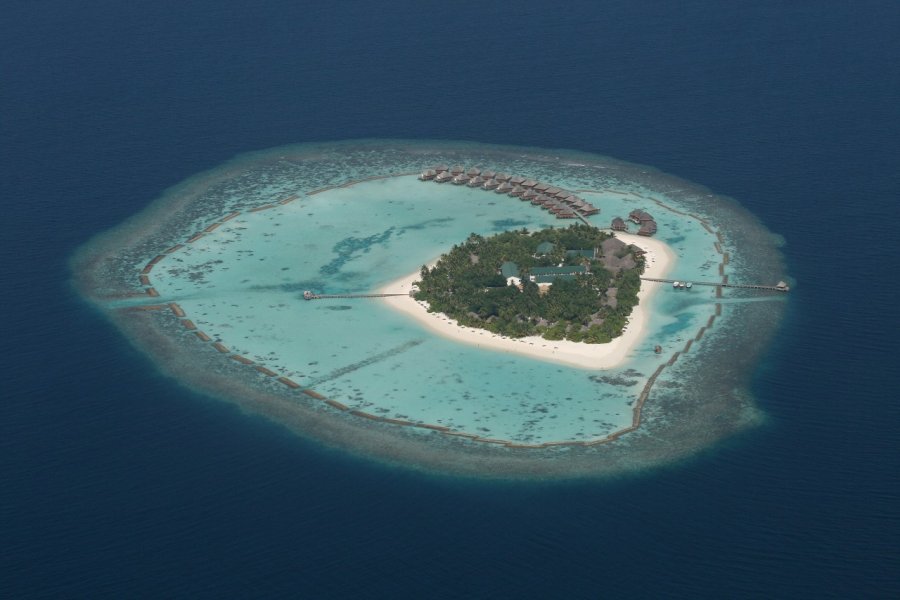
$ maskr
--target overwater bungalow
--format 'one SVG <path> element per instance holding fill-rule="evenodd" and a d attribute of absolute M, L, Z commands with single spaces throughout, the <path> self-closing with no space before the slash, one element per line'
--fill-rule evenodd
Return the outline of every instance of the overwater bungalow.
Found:
<path fill-rule="evenodd" d="M 570 194 L 568 191 L 560 189 L 555 195 L 557 199 L 563 200 L 569 196 Z"/>
<path fill-rule="evenodd" d="M 532 189 L 526 189 L 519 197 L 523 200 L 531 200 L 535 198 L 538 194 Z"/>
<path fill-rule="evenodd" d="M 502 173 L 497 173 L 494 178 L 501 182 L 510 182 L 511 178 L 512 177 L 508 174 L 504 173 L 500 172 Z"/>
<path fill-rule="evenodd" d="M 563 198 L 564 202 L 570 205 L 572 205 L 576 203 L 576 202 L 580 202 L 582 200 L 580 198 L 574 195 L 568 195 Z"/>
<path fill-rule="evenodd" d="M 611 226 L 612 231 L 627 231 L 627 226 L 624 220 L 620 217 L 615 217 L 612 221 Z"/>
<path fill-rule="evenodd" d="M 467 186 L 472 188 L 479 187 L 484 183 L 484 179 L 480 176 L 476 174 L 475 176 L 472 176 L 466 184 Z"/>
<path fill-rule="evenodd" d="M 543 206 L 546 197 L 542 195 L 536 194 L 535 195 L 531 200 L 531 204 L 537 206 Z"/>
<path fill-rule="evenodd" d="M 454 165 L 449 171 L 453 176 L 458 175 L 464 172 L 465 170 L 464 166 L 460 165 Z"/>
<path fill-rule="evenodd" d="M 481 169 L 477 167 L 470 167 L 466 172 L 467 175 L 471 178 L 477 176 L 481 174 Z"/>
<path fill-rule="evenodd" d="M 440 183 L 444 183 L 451 180 L 453 176 L 450 172 L 446 171 L 442 171 L 437 174 L 434 180 L 435 182 Z"/>
<path fill-rule="evenodd" d="M 495 190 L 500 186 L 500 182 L 495 179 L 490 179 L 483 182 L 482 188 L 486 190 Z"/>
<path fill-rule="evenodd" d="M 500 193 L 504 193 L 513 195 L 509 193 L 514 189 L 512 185 L 505 180 L 498 185 L 494 191 L 499 194 Z"/>
<path fill-rule="evenodd" d="M 511 176 L 509 180 L 510 183 L 515 186 L 516 185 L 521 185 L 525 180 L 525 178 L 520 176 Z"/>
<path fill-rule="evenodd" d="M 538 182 L 535 186 L 534 184 L 534 189 L 539 192 L 545 192 L 550 188 L 550 184 L 542 183 L 543 182 Z"/>
<path fill-rule="evenodd" d="M 654 220 L 652 216 L 647 212 L 640 209 L 636 209 L 630 212 L 628 219 L 637 224 L 645 223 Z"/>
<path fill-rule="evenodd" d="M 439 173 L 443 171 L 448 171 L 449 169 L 450 168 L 446 165 L 445 164 L 441 164 L 434 166 L 432 169 Z"/>
<path fill-rule="evenodd" d="M 553 187 L 548 187 L 545 191 L 545 193 L 549 196 L 555 196 L 557 193 L 561 191 L 559 188 Z"/>
<path fill-rule="evenodd" d="M 525 179 L 521 184 L 523 187 L 528 188 L 534 188 L 538 183 L 537 181 L 530 179 Z"/>
<path fill-rule="evenodd" d="M 557 217 L 561 219 L 572 219 L 576 218 L 575 212 L 570 208 L 564 208 L 557 213 Z"/>
<path fill-rule="evenodd" d="M 468 182 L 470 178 L 464 173 L 460 173 L 455 176 L 450 182 L 456 185 L 462 185 Z"/>
<path fill-rule="evenodd" d="M 485 170 L 481 172 L 481 176 L 486 180 L 494 179 L 496 175 L 496 172 L 489 170 Z"/>
<path fill-rule="evenodd" d="M 437 171 L 433 169 L 429 169 L 422 172 L 417 178 L 422 181 L 426 181 L 434 179 L 437 175 Z"/>
<path fill-rule="evenodd" d="M 638 231 L 638 235 L 647 236 L 647 237 L 651 236 L 657 232 L 657 225 L 655 221 L 650 220 L 642 223 L 640 228 Z"/>
<path fill-rule="evenodd" d="M 586 216 L 597 214 L 599 214 L 600 210 L 589 203 L 585 203 L 585 206 L 578 211 L 583 215 Z"/>
<path fill-rule="evenodd" d="M 509 185 L 512 185 L 512 189 L 508 193 L 509 196 L 514 197 L 521 197 L 526 191 L 526 189 L 518 185 L 513 185 L 510 180 Z"/>

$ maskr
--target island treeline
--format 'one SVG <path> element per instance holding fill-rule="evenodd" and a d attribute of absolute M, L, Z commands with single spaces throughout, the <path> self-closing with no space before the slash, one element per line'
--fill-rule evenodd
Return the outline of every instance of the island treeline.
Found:
<path fill-rule="evenodd" d="M 605 343 L 620 335 L 634 306 L 638 303 L 640 276 L 644 268 L 643 252 L 635 246 L 626 244 L 611 234 L 586 225 L 577 224 L 563 229 L 551 228 L 533 232 L 522 229 L 485 237 L 473 233 L 461 244 L 456 245 L 431 268 L 423 266 L 415 299 L 428 302 L 430 311 L 444 313 L 462 325 L 479 328 L 510 337 L 538 335 L 550 340 L 566 339 L 577 342 Z"/>

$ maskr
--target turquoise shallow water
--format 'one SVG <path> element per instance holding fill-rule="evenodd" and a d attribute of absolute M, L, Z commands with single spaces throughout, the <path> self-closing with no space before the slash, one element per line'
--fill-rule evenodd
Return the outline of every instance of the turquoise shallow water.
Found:
<path fill-rule="evenodd" d="M 618 368 L 590 370 L 492 351 L 442 338 L 376 299 L 303 300 L 304 290 L 322 294 L 366 294 L 415 271 L 473 233 L 485 235 L 510 229 L 569 225 L 525 201 L 480 189 L 418 181 L 414 174 L 436 163 L 472 165 L 531 178 L 575 192 L 602 210 L 589 220 L 601 228 L 638 207 L 650 211 L 660 226 L 657 236 L 677 255 L 669 277 L 697 281 L 720 281 L 722 268 L 732 282 L 774 282 L 784 278 L 777 239 L 734 201 L 650 168 L 583 153 L 449 142 L 405 142 L 374 140 L 285 147 L 242 156 L 174 187 L 144 212 L 94 241 L 78 256 L 80 286 L 166 371 L 191 385 L 288 424 L 292 429 L 338 446 L 409 463 L 467 473 L 547 474 L 629 469 L 683 456 L 759 419 L 744 387 L 782 312 L 783 296 L 761 296 L 731 289 L 718 299 L 712 286 L 678 291 L 664 283 L 649 303 L 648 333 Z M 564 443 L 547 456 L 569 456 L 563 463 L 519 450 L 439 435 L 431 429 L 376 423 L 357 414 L 435 427 L 484 439 L 542 448 L 541 444 Z M 201 341 L 167 306 L 175 304 L 209 341 Z M 259 368 L 288 379 L 296 390 L 260 373 Z M 165 308 L 154 312 L 128 308 L 151 304 Z M 135 299 L 151 286 L 159 297 Z M 610 439 L 617 441 L 596 446 L 571 445 Z M 149 268 L 149 281 L 138 283 L 138 275 Z"/>
<path fill-rule="evenodd" d="M 620 368 L 592 371 L 484 350 L 438 337 L 375 299 L 303 301 L 303 290 L 326 294 L 367 293 L 419 268 L 474 232 L 485 235 L 513 228 L 538 228 L 568 224 L 524 201 L 480 189 L 418 181 L 413 174 L 369 180 L 310 194 L 328 166 L 327 154 L 312 166 L 276 158 L 218 184 L 214 203 L 191 223 L 192 231 L 203 229 L 235 208 L 244 212 L 162 260 L 152 271 L 152 283 L 164 302 L 177 302 L 199 329 L 240 355 L 354 409 L 384 417 L 445 426 L 453 430 L 529 444 L 600 439 L 632 425 L 635 401 L 651 373 L 696 334 L 715 311 L 715 288 L 698 286 L 689 292 L 664 287 L 652 300 L 649 333 Z M 393 171 L 418 170 L 436 162 L 461 162 L 510 171 L 575 191 L 602 210 L 590 219 L 600 227 L 638 207 L 651 211 L 659 224 L 658 237 L 671 246 L 678 258 L 670 273 L 672 278 L 716 281 L 722 256 L 716 249 L 717 238 L 695 218 L 677 213 L 697 210 L 678 197 L 607 173 L 596 165 L 574 162 L 563 164 L 487 153 L 480 156 L 427 156 L 408 164 L 391 164 Z M 344 181 L 385 173 L 365 164 L 344 170 Z M 263 211 L 249 212 L 248 207 L 277 201 L 294 194 L 298 199 Z M 716 337 L 714 328 L 694 349 Z M 661 356 L 652 352 L 655 343 L 666 348 Z M 340 178 L 342 172 L 325 171 L 327 177 Z"/>

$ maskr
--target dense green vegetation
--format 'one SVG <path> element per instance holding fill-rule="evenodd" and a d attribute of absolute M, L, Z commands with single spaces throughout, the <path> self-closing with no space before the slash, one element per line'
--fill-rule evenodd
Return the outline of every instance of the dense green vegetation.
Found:
<path fill-rule="evenodd" d="M 534 232 L 524 230 L 510 231 L 486 238 L 475 234 L 443 256 L 432 269 L 423 266 L 416 299 L 428 302 L 431 311 L 444 313 L 461 324 L 512 337 L 539 335 L 550 340 L 565 339 L 590 343 L 605 343 L 620 335 L 635 304 L 644 264 L 642 254 L 635 248 L 612 238 L 611 234 L 580 224 L 562 229 L 552 228 Z M 587 267 L 588 273 L 556 278 L 545 292 L 529 279 L 530 270 L 536 267 L 556 267 L 560 265 L 581 265 Z M 501 272 L 501 265 L 508 262 L 517 263 L 522 286 L 509 285 Z M 545 253 L 537 253 L 542 242 L 550 242 L 554 247 Z"/>

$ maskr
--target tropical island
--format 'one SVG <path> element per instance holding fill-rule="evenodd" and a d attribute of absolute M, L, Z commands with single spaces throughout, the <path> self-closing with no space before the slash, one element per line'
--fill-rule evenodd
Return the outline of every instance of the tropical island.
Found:
<path fill-rule="evenodd" d="M 763 301 L 753 289 L 781 291 L 781 287 L 740 284 L 771 279 L 785 272 L 773 236 L 736 202 L 650 168 L 587 154 L 456 142 L 400 142 L 379 140 L 278 148 L 242 157 L 182 183 L 126 224 L 98 236 L 72 259 L 76 287 L 167 373 L 201 390 L 277 421 L 309 438 L 387 461 L 457 473 L 525 477 L 615 472 L 678 458 L 755 421 L 755 409 L 745 387 L 749 370 L 776 328 L 784 305 L 781 293 Z M 416 174 L 424 164 L 490 164 L 495 177 L 478 185 L 425 185 Z M 663 285 L 673 275 L 699 283 L 690 291 Z M 645 209 L 650 208 L 665 237 L 655 237 Z M 584 226 L 559 228 L 563 218 L 578 219 Z M 304 290 L 326 302 L 306 302 Z M 500 172 L 517 174 L 497 184 Z"/>
<path fill-rule="evenodd" d="M 607 343 L 620 335 L 637 303 L 644 263 L 644 251 L 619 239 L 612 234 L 584 224 L 578 224 L 561 229 L 552 227 L 532 232 L 525 229 L 510 231 L 487 237 L 472 233 L 462 244 L 456 245 L 431 267 L 422 266 L 415 299 L 427 303 L 429 312 L 443 313 L 464 326 L 483 329 L 495 334 L 515 338 L 538 336 L 548 340 L 566 340 L 591 344 Z"/>

